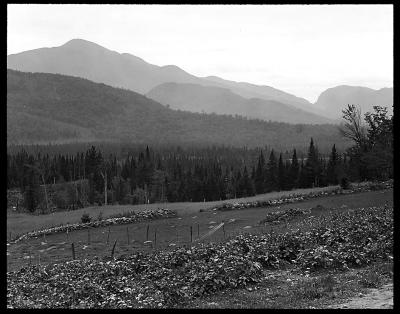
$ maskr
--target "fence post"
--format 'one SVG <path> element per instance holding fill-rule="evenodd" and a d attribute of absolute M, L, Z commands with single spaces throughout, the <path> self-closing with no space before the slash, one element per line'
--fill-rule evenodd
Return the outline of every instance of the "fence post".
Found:
<path fill-rule="evenodd" d="M 111 254 L 111 258 L 115 257 L 114 256 L 115 249 L 117 241 L 118 240 L 115 240 L 112 250 Z"/>
<path fill-rule="evenodd" d="M 43 233 L 43 238 L 44 242 L 46 242 L 47 244 L 45 233 Z"/>
<path fill-rule="evenodd" d="M 222 226 L 223 230 L 224 240 L 226 238 L 225 229 L 225 224 Z"/>
<path fill-rule="evenodd" d="M 156 247 L 157 239 L 157 230 L 155 227 L 155 234 L 154 247 Z"/>
<path fill-rule="evenodd" d="M 71 244 L 72 250 L 72 256 L 73 260 L 77 259 L 75 257 L 75 249 L 73 241 Z"/>
<path fill-rule="evenodd" d="M 90 245 L 90 229 L 88 229 L 88 245 Z"/>
<path fill-rule="evenodd" d="M 69 242 L 69 232 L 67 228 L 66 232 L 67 242 Z"/>
<path fill-rule="evenodd" d="M 199 239 L 199 224 L 197 224 L 197 236 Z"/>
<path fill-rule="evenodd" d="M 38 257 L 38 262 L 40 268 L 40 263 L 41 265 L 40 260 L 40 251 Z"/>
<path fill-rule="evenodd" d="M 147 225 L 146 237 L 146 241 L 148 241 L 149 235 L 149 225 Z"/>
<path fill-rule="evenodd" d="M 108 229 L 107 241 L 107 245 L 109 242 L 110 230 L 110 226 Z"/>
<path fill-rule="evenodd" d="M 190 232 L 191 244 L 193 242 L 192 235 L 192 226 L 190 226 Z"/>

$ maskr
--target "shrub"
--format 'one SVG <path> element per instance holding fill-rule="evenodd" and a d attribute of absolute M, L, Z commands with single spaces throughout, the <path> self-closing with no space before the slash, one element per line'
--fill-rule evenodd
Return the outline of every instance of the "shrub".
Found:
<path fill-rule="evenodd" d="M 91 217 L 86 213 L 84 213 L 81 218 L 82 223 L 89 223 L 91 221 Z"/>
<path fill-rule="evenodd" d="M 350 183 L 347 177 L 343 177 L 340 182 L 340 185 L 342 189 L 349 189 L 350 187 Z"/>

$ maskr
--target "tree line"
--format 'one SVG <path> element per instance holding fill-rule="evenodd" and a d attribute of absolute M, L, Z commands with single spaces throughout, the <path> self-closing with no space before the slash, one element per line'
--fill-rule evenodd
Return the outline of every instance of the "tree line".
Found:
<path fill-rule="evenodd" d="M 19 189 L 23 195 L 25 207 L 32 212 L 40 208 L 44 213 L 52 208 L 77 208 L 95 204 L 139 204 L 159 202 L 212 201 L 251 196 L 257 194 L 299 188 L 320 187 L 337 184 L 343 181 L 384 180 L 393 177 L 393 117 L 387 117 L 387 109 L 380 107 L 374 107 L 374 112 L 365 114 L 366 123 L 362 125 L 361 112 L 354 106 L 348 106 L 343 112 L 344 124 L 341 129 L 342 135 L 354 141 L 354 145 L 344 152 L 338 152 L 334 144 L 329 155 L 320 153 L 312 137 L 307 152 L 299 157 L 296 149 L 282 153 L 267 147 L 250 150 L 246 148 L 221 147 L 188 149 L 159 149 L 152 150 L 148 147 L 131 151 L 121 155 L 111 153 L 107 156 L 97 147 L 93 145 L 84 152 L 78 152 L 74 155 L 60 154 L 53 155 L 28 152 L 24 149 L 7 154 L 7 189 Z"/>
<path fill-rule="evenodd" d="M 138 204 L 158 202 L 201 201 L 209 201 L 251 196 L 272 191 L 286 190 L 316 186 L 324 186 L 338 183 L 342 168 L 346 162 L 333 145 L 330 157 L 320 155 L 312 138 L 307 157 L 299 159 L 295 148 L 291 153 L 278 153 L 273 150 L 261 149 L 253 162 L 250 158 L 238 158 L 228 152 L 223 159 L 217 151 L 201 150 L 177 154 L 173 153 L 162 154 L 152 151 L 149 147 L 135 155 L 131 154 L 119 159 L 111 153 L 106 159 L 101 150 L 92 145 L 85 153 L 81 152 L 73 156 L 59 154 L 54 156 L 28 153 L 24 150 L 11 154 L 7 154 L 7 189 L 17 188 L 22 192 L 27 210 L 34 211 L 39 207 L 47 209 L 54 207 L 78 208 L 92 204 L 117 203 L 122 204 Z"/>

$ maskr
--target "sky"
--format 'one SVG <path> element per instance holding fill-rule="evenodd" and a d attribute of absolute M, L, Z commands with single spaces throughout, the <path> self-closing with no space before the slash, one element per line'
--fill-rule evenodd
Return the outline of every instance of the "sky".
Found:
<path fill-rule="evenodd" d="M 271 86 L 304 98 L 313 103 L 324 90 L 339 85 L 365 86 L 376 89 L 393 86 L 393 5 L 105 5 L 7 4 L 7 53 L 11 54 L 38 48 L 59 46 L 74 38 L 89 40 L 111 50 L 135 55 L 150 63 L 160 66 L 174 64 L 197 77 L 213 75 L 231 80 Z"/>

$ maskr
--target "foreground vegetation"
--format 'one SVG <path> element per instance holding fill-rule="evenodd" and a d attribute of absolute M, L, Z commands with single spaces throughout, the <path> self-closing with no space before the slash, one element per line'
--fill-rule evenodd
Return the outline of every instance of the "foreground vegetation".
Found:
<path fill-rule="evenodd" d="M 54 264 L 43 267 L 31 266 L 7 274 L 7 295 L 8 307 L 48 307 L 52 308 L 63 307 L 74 308 L 79 307 L 94 308 L 159 307 L 181 307 L 197 298 L 201 299 L 212 293 L 229 289 L 248 287 L 268 281 L 268 273 L 285 270 L 295 272 L 300 270 L 308 276 L 322 270 L 341 270 L 356 269 L 383 262 L 389 262 L 393 257 L 393 206 L 381 206 L 351 210 L 346 213 L 331 213 L 302 220 L 289 232 L 258 235 L 239 235 L 219 244 L 213 243 L 199 245 L 188 248 L 182 247 L 169 251 L 159 251 L 146 254 L 137 253 L 115 259 L 92 259 L 78 260 L 60 264 Z"/>
<path fill-rule="evenodd" d="M 245 232 L 253 234 L 262 234 L 272 232 L 284 233 L 290 231 L 292 226 L 308 216 L 316 216 L 324 215 L 331 211 L 338 213 L 345 213 L 351 208 L 361 208 L 393 204 L 393 189 L 389 189 L 381 191 L 374 191 L 322 197 L 309 199 L 301 202 L 284 204 L 278 206 L 263 208 L 252 208 L 223 211 L 215 210 L 200 211 L 194 207 L 190 208 L 184 207 L 180 208 L 174 207 L 179 217 L 164 219 L 155 219 L 140 221 L 134 223 L 86 229 L 81 229 L 66 233 L 53 233 L 24 240 L 17 243 L 8 242 L 7 249 L 7 270 L 17 270 L 29 264 L 39 264 L 43 265 L 70 261 L 72 257 L 71 244 L 75 243 L 75 255 L 79 259 L 111 256 L 113 245 L 116 240 L 115 256 L 127 255 L 137 251 L 148 252 L 156 250 L 168 250 L 175 247 L 193 245 L 193 241 L 206 234 L 214 227 L 225 221 L 225 226 L 202 240 L 203 243 L 210 242 L 222 242 L 229 238 Z M 279 223 L 261 223 L 273 213 L 283 213 L 284 221 L 278 219 Z M 288 215 L 295 208 L 311 213 L 299 216 Z M 103 217 L 120 216 L 128 217 L 132 210 L 131 208 L 125 212 Z M 52 215 L 42 216 L 31 217 L 39 219 L 46 217 L 53 218 L 58 224 L 62 221 Z M 23 227 L 28 231 L 32 231 L 34 224 L 30 226 Z M 134 207 L 134 212 L 144 209 Z M 275 193 L 264 196 L 271 198 Z M 17 226 L 22 224 L 14 221 Z M 147 239 L 152 242 L 146 244 Z M 12 233 L 13 238 L 16 233 Z"/>

